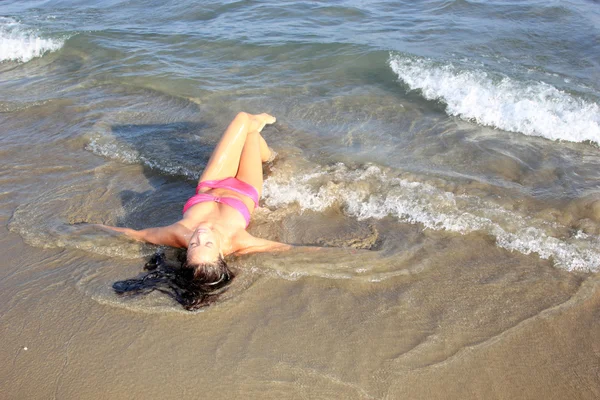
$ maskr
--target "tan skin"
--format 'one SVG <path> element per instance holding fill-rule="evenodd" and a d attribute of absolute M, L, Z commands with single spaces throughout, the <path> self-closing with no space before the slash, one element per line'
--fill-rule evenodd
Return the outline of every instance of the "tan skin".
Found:
<path fill-rule="evenodd" d="M 124 233 L 134 239 L 160 245 L 183 248 L 187 248 L 188 263 L 208 263 L 216 261 L 219 255 L 242 254 L 288 250 L 294 246 L 255 237 L 246 231 L 246 222 L 240 212 L 228 205 L 211 201 L 199 203 L 189 208 L 180 220 L 168 226 L 137 230 L 126 228 L 104 226 L 105 228 Z M 275 117 L 265 113 L 256 115 L 240 112 L 229 125 L 217 145 L 199 181 L 213 180 L 234 177 L 253 186 L 261 196 L 263 181 L 262 163 L 269 159 L 271 152 L 260 133 L 265 126 L 276 121 Z M 220 197 L 232 197 L 241 200 L 252 214 L 254 210 L 254 202 L 248 197 L 227 189 L 212 189 L 204 188 L 200 191 Z"/>

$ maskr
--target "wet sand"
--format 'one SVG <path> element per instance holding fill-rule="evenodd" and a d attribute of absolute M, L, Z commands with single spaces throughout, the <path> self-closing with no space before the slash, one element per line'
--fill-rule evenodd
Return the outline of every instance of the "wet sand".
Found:
<path fill-rule="evenodd" d="M 3 231 L 2 248 L 10 260 L 9 268 L 3 269 L 1 297 L 3 346 L 1 368 L 5 398 L 157 398 L 196 398 L 207 395 L 216 398 L 368 398 L 595 399 L 600 395 L 598 380 L 600 286 L 597 277 L 565 284 L 547 265 L 520 265 L 509 257 L 503 263 L 512 263 L 519 271 L 502 274 L 492 265 L 473 271 L 481 261 L 480 257 L 451 256 L 447 250 L 439 255 L 448 262 L 444 268 L 419 276 L 400 277 L 378 284 L 304 277 L 293 282 L 268 276 L 259 279 L 238 298 L 195 315 L 171 313 L 142 313 L 100 304 L 76 288 L 76 282 L 88 270 L 111 261 L 90 259 L 89 254 L 77 251 L 42 250 L 26 247 L 19 236 Z M 16 283 L 24 280 L 23 273 L 34 289 L 20 288 Z M 58 274 L 70 276 L 64 280 L 55 278 Z M 122 268 L 135 269 L 135 262 Z M 547 269 L 542 278 L 535 273 Z"/>
<path fill-rule="evenodd" d="M 254 234 L 294 243 L 333 246 L 316 255 L 299 252 L 241 257 L 231 261 L 239 275 L 220 303 L 199 313 L 187 313 L 160 293 L 130 300 L 116 296 L 111 289 L 112 282 L 139 274 L 152 248 L 89 230 L 78 222 L 117 223 L 136 226 L 164 223 L 179 215 L 182 195 L 193 188 L 193 182 L 169 177 L 137 164 L 128 165 L 91 155 L 80 138 L 22 144 L 24 139 L 6 136 L 3 142 L 11 148 L 3 153 L 0 251 L 5 261 L 0 272 L 0 305 L 2 348 L 0 359 L 3 397 L 11 399 L 182 398 L 211 398 L 412 399 L 594 399 L 600 397 L 600 280 L 597 274 L 564 271 L 534 254 L 526 255 L 498 247 L 494 239 L 481 232 L 465 234 L 424 229 L 422 225 L 401 223 L 391 217 L 377 220 L 349 218 L 336 205 L 323 211 L 303 211 L 293 204 L 282 208 L 262 207 L 250 228 Z M 297 168 L 293 151 L 282 146 L 280 170 Z M 41 130 L 56 121 L 34 110 Z"/>
<path fill-rule="evenodd" d="M 147 2 L 131 1 L 103 6 L 93 2 L 9 2 L 0 18 L 0 348 L 0 399 L 9 399 L 493 399 L 600 399 L 600 119 L 598 73 L 597 7 L 589 2 L 335 2 L 180 2 L 147 7 Z M 237 277 L 216 305 L 192 314 L 161 293 L 121 298 L 111 289 L 114 282 L 139 275 L 147 258 L 158 249 L 94 228 L 93 222 L 140 228 L 174 223 L 224 127 L 238 111 L 274 113 L 279 122 L 262 133 L 280 156 L 269 166 L 260 209 L 255 214 L 249 230 L 258 236 L 296 244 L 326 246 L 321 252 L 296 251 L 231 258 Z"/>
<path fill-rule="evenodd" d="M 340 270 L 331 278 L 320 276 L 322 270 L 315 267 L 313 276 L 296 276 L 277 266 L 297 261 L 297 255 L 283 255 L 269 266 L 263 256 L 239 258 L 233 262 L 242 272 L 231 296 L 215 306 L 194 314 L 183 312 L 163 296 L 156 295 L 131 303 L 113 294 L 109 286 L 116 280 L 139 274 L 144 258 L 123 259 L 71 248 L 38 248 L 24 243 L 23 238 L 5 228 L 17 204 L 28 200 L 46 177 L 32 174 L 18 184 L 24 190 L 3 195 L 1 248 L 6 262 L 2 269 L 0 299 L 2 349 L 0 363 L 4 397 L 36 399 L 155 398 L 234 398 L 465 399 L 592 399 L 600 397 L 600 313 L 600 281 L 597 275 L 562 271 L 549 261 L 504 250 L 484 235 L 451 235 L 407 225 L 400 230 L 394 221 L 341 222 L 334 214 L 328 216 L 330 224 L 346 224 L 336 243 L 343 243 L 353 231 L 356 237 L 368 238 L 373 226 L 388 241 L 405 243 L 407 250 L 417 242 L 419 251 L 400 261 L 402 272 L 381 281 L 342 278 Z M 330 236 L 328 232 L 311 233 L 297 227 L 315 220 L 315 215 L 288 213 L 275 228 L 264 222 L 255 224 L 256 233 L 278 236 L 289 226 L 299 240 L 311 240 L 311 236 Z M 141 174 L 133 181 L 140 187 L 147 185 L 139 165 L 123 168 L 127 174 Z M 100 218 L 110 201 L 98 207 Z"/>

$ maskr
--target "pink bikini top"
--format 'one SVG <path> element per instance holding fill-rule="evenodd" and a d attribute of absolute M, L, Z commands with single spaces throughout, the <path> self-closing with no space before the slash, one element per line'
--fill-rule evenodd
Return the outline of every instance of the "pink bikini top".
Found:
<path fill-rule="evenodd" d="M 199 193 L 200 188 L 212 188 L 210 189 L 222 188 L 230 190 L 248 197 L 253 200 L 255 207 L 258 206 L 258 192 L 254 187 L 234 177 L 230 177 L 219 180 L 209 180 L 200 182 L 197 187 L 195 196 L 191 197 L 185 204 L 183 208 L 183 213 L 193 206 L 203 202 L 213 201 L 219 203 L 225 204 L 239 211 L 242 215 L 246 222 L 246 227 L 249 225 L 251 216 L 250 212 L 244 203 L 239 199 L 231 197 L 218 197 L 208 193 Z"/>

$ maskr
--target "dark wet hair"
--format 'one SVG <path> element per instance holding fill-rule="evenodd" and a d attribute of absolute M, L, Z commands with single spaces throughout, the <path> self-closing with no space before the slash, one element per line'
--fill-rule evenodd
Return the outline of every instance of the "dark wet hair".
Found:
<path fill-rule="evenodd" d="M 120 295 L 136 295 L 147 294 L 155 290 L 165 293 L 181 304 L 186 310 L 191 311 L 208 306 L 215 302 L 221 294 L 225 292 L 234 275 L 221 256 L 215 263 L 199 264 L 188 264 L 187 261 L 182 261 L 179 267 L 167 261 L 163 253 L 157 253 L 145 264 L 145 269 L 151 271 L 140 277 L 116 282 L 112 286 L 116 293 Z"/>

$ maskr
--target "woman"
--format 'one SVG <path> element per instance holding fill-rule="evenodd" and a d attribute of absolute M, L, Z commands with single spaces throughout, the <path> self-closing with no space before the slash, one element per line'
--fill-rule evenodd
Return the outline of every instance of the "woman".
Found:
<path fill-rule="evenodd" d="M 290 249 L 290 245 L 254 237 L 246 231 L 251 215 L 258 203 L 263 183 L 262 163 L 271 158 L 271 151 L 260 133 L 265 125 L 274 123 L 277 119 L 267 114 L 252 115 L 241 111 L 232 121 L 218 143 L 199 181 L 196 192 L 184 205 L 182 219 L 168 226 L 136 230 L 127 228 L 107 227 L 112 230 L 124 233 L 134 239 L 160 245 L 187 248 L 187 258 L 181 269 L 171 269 L 160 276 L 156 274 L 139 279 L 117 282 L 113 287 L 120 293 L 160 290 L 169 293 L 188 309 L 196 309 L 214 301 L 217 296 L 209 294 L 223 287 L 234 277 L 223 258 L 231 254 L 246 254 L 256 252 L 279 251 Z M 160 263 L 165 261 L 159 258 L 154 260 Z"/>

